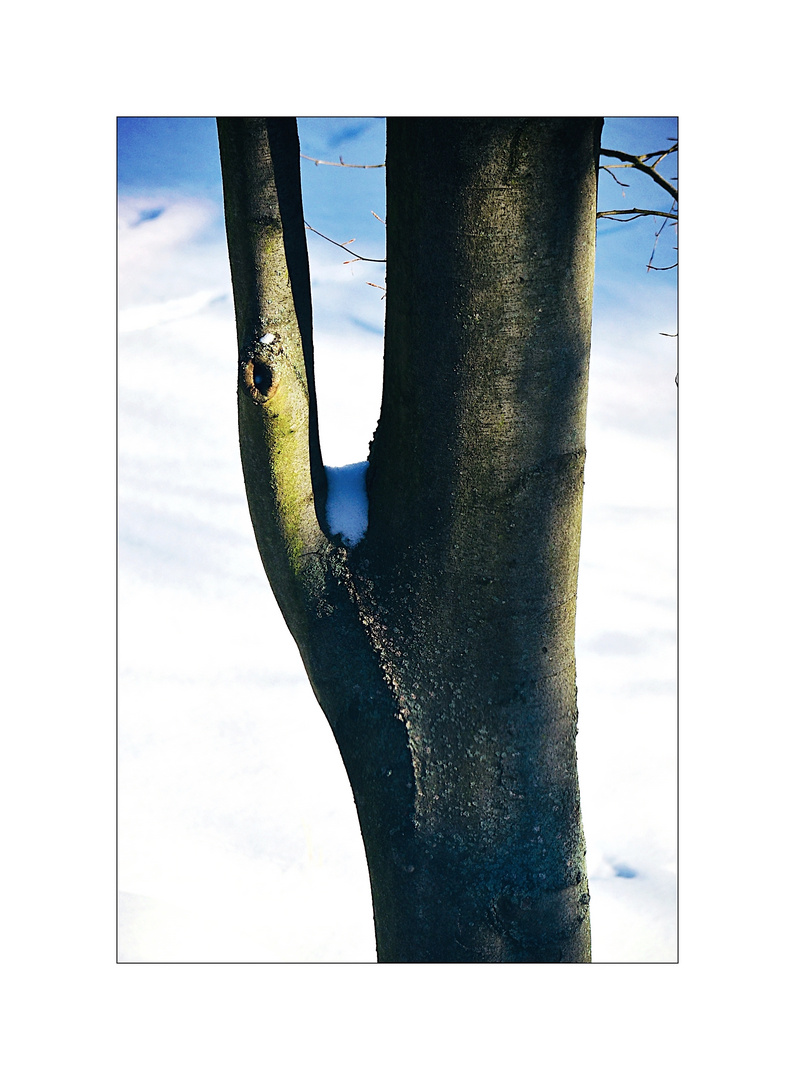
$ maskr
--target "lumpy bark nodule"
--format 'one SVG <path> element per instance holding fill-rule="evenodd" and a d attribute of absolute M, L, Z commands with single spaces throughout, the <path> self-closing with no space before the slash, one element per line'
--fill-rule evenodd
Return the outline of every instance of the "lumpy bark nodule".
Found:
<path fill-rule="evenodd" d="M 588 894 L 575 751 L 577 720 L 574 649 L 600 120 L 586 119 L 389 119 L 387 127 L 387 308 L 382 413 L 369 457 L 369 531 L 352 551 L 334 543 L 308 511 L 281 532 L 299 535 L 300 556 L 269 576 L 338 742 L 356 800 L 371 878 L 379 962 L 586 962 L 590 957 Z M 256 500 L 274 503 L 252 514 L 266 569 L 279 555 L 280 474 L 307 442 L 306 425 L 290 425 L 290 395 L 286 421 L 249 397 L 241 406 L 244 468 L 258 430 L 274 483 L 257 488 Z M 295 152 L 281 137 L 263 147 L 261 129 L 252 131 L 261 159 Z M 294 213 L 281 221 L 284 253 L 296 245 Z M 297 497 L 306 512 L 318 496 L 305 479 Z M 311 381 L 305 381 L 306 410 L 314 410 Z"/>

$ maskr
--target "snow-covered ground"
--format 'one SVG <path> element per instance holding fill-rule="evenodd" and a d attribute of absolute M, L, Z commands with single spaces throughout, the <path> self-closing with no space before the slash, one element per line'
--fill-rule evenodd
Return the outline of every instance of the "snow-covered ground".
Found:
<path fill-rule="evenodd" d="M 122 961 L 375 961 L 375 950 L 366 866 L 353 803 L 339 754 L 266 582 L 247 513 L 236 435 L 235 330 L 226 252 L 217 200 L 160 192 L 120 198 L 119 476 L 119 956 Z M 671 312 L 629 293 L 621 308 L 596 308 L 592 359 L 585 505 L 578 618 L 579 756 L 591 889 L 594 961 L 674 961 L 676 957 L 676 543 L 675 350 Z M 342 266 L 343 253 L 311 245 L 322 439 L 327 465 L 340 467 L 365 458 L 379 407 L 382 302 L 371 265 Z M 349 408 L 353 387 L 359 396 L 357 410 Z"/>

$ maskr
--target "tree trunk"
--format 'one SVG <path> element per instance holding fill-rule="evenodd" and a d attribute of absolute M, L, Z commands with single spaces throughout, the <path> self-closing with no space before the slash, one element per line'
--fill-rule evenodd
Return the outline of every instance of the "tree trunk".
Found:
<path fill-rule="evenodd" d="M 238 394 L 242 459 L 253 524 L 266 571 L 338 743 L 356 801 L 370 871 L 379 962 L 582 962 L 590 960 L 588 897 L 576 762 L 574 627 L 584 459 L 584 437 L 594 255 L 596 182 L 601 121 L 593 119 L 455 119 L 388 120 L 387 131 L 387 305 L 383 402 L 368 469 L 369 529 L 352 549 L 329 534 L 313 390 L 308 266 L 303 233 L 295 121 L 219 120 L 226 216 L 240 349 Z"/>

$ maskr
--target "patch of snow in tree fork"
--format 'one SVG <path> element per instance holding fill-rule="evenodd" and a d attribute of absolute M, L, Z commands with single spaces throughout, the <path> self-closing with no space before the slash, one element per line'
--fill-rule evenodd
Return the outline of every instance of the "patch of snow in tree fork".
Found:
<path fill-rule="evenodd" d="M 366 461 L 339 467 L 326 467 L 328 490 L 326 506 L 326 515 L 331 534 L 341 533 L 346 544 L 353 547 L 361 540 L 367 530 L 368 520 L 368 500 L 365 479 L 368 463 Z"/>

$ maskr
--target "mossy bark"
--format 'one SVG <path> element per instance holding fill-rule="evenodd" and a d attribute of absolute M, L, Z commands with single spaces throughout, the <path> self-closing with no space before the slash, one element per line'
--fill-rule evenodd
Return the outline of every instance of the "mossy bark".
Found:
<path fill-rule="evenodd" d="M 595 201 L 600 121 L 591 119 L 456 119 L 388 120 L 387 133 L 387 316 L 382 411 L 367 470 L 371 520 L 365 538 L 351 551 L 327 533 L 312 381 L 308 267 L 297 234 L 303 235 L 294 122 L 219 120 L 227 219 L 238 328 L 241 451 L 254 527 L 266 570 L 340 747 L 356 800 L 371 878 L 380 962 L 586 962 L 590 957 L 588 897 L 575 751 L 577 721 L 574 634 L 595 231 Z"/>

